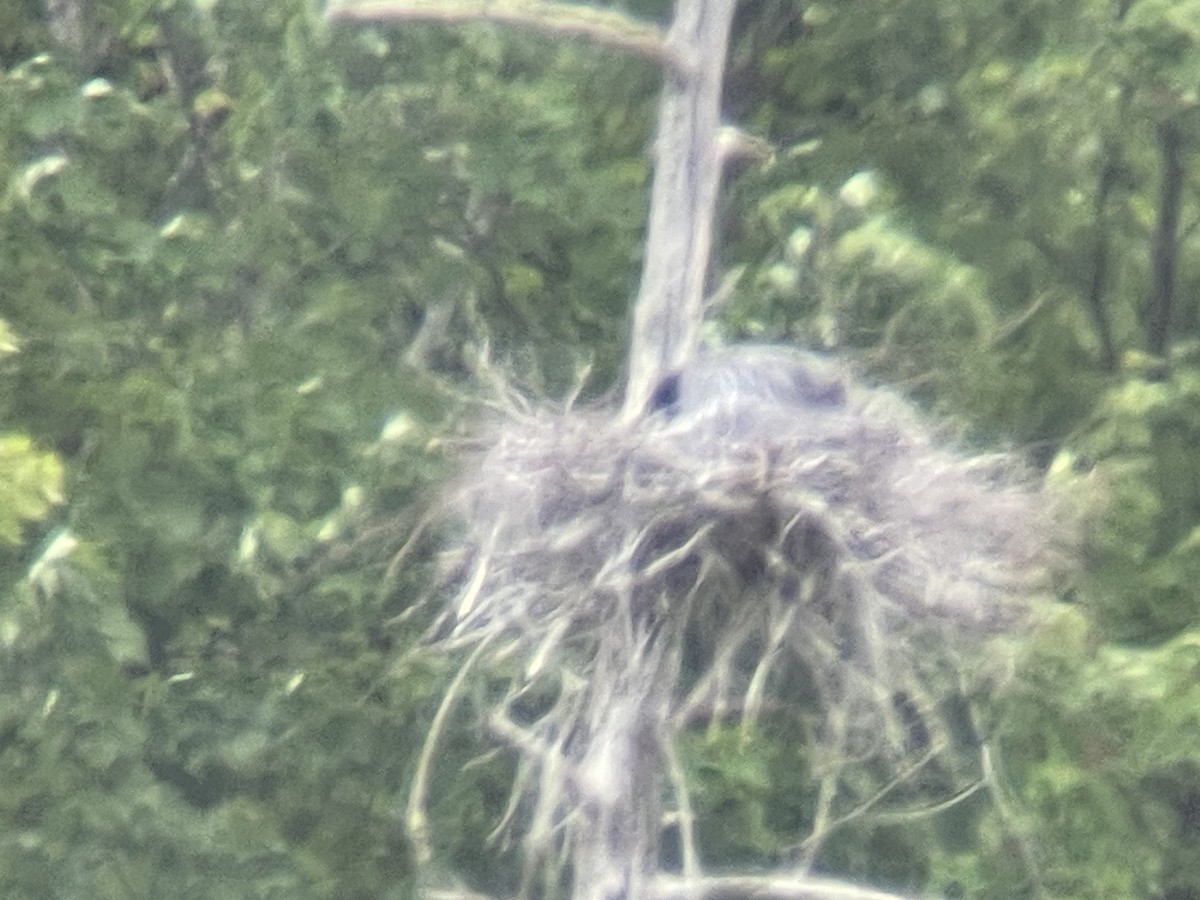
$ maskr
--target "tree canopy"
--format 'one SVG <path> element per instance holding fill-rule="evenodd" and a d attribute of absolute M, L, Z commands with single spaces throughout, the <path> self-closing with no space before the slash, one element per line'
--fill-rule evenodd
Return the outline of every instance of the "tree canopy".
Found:
<path fill-rule="evenodd" d="M 417 652 L 449 565 L 429 517 L 488 418 L 497 383 L 529 404 L 610 403 L 621 381 L 645 232 L 660 67 L 615 48 L 501 24 L 329 24 L 310 0 L 108 0 L 94 4 L 21 0 L 0 8 L 0 890 L 6 897 L 387 898 L 454 886 L 504 897 L 521 882 L 519 853 L 493 832 L 505 816 L 516 766 L 477 725 L 500 688 L 494 676 L 470 678 L 445 730 L 429 789 L 432 862 L 418 866 L 406 813 L 424 737 L 461 659 Z M 1195 165 L 1200 3 L 1159 0 L 970 2 L 743 0 L 735 20 L 725 82 L 725 117 L 771 150 L 730 166 L 721 200 L 708 339 L 786 342 L 839 354 L 871 379 L 906 392 L 962 446 L 1018 452 L 1079 508 L 1086 527 L 1082 565 L 1030 628 L 983 644 L 968 668 L 932 672 L 929 697 L 901 698 L 901 711 L 935 705 L 956 753 L 891 793 L 886 771 L 858 769 L 857 805 L 838 822 L 821 821 L 824 760 L 804 738 L 805 721 L 762 716 L 752 731 L 715 720 L 688 733 L 678 765 L 692 787 L 699 848 L 710 866 L 769 869 L 806 857 L 806 836 L 821 833 L 815 871 L 899 891 L 974 897 L 1200 897 L 1200 691 L 1195 678 L 1200 642 L 1200 372 Z M 668 22 L 669 3 L 634 0 L 599 5 L 641 23 Z"/>

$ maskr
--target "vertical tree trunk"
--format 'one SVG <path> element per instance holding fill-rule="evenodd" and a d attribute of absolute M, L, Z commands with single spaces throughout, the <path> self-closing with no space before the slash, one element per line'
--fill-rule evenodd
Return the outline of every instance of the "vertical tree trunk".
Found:
<path fill-rule="evenodd" d="M 1117 163 L 1111 158 L 1114 152 L 1110 146 L 1106 154 L 1107 158 L 1101 170 L 1094 206 L 1095 220 L 1095 236 L 1092 258 L 1092 271 L 1088 294 L 1088 306 L 1100 346 L 1100 364 L 1105 373 L 1116 370 L 1117 356 L 1105 300 L 1109 276 L 1110 244 L 1107 232 L 1106 216 L 1109 197 L 1117 176 Z"/>
<path fill-rule="evenodd" d="M 1178 246 L 1177 233 L 1184 178 L 1184 141 L 1182 131 L 1178 123 L 1172 120 L 1167 120 L 1159 124 L 1157 134 L 1162 166 L 1157 224 L 1153 241 L 1150 295 L 1147 302 L 1145 319 L 1148 351 L 1156 355 L 1164 354 L 1169 344 Z"/>
<path fill-rule="evenodd" d="M 645 258 L 641 284 L 633 312 L 628 378 L 624 410 L 626 417 L 641 412 L 661 378 L 687 361 L 697 348 L 703 315 L 704 288 L 711 249 L 721 171 L 718 142 L 723 75 L 735 0 L 678 0 L 675 19 L 668 34 L 668 46 L 677 64 L 666 69 L 655 148 L 655 166 Z"/>
<path fill-rule="evenodd" d="M 664 654 L 661 646 L 639 640 L 640 647 L 618 638 L 609 643 L 590 676 L 596 684 L 612 686 L 596 693 L 596 702 L 588 715 L 592 733 L 581 768 L 593 793 L 581 802 L 582 827 L 577 833 L 573 854 L 573 900 L 641 900 L 649 895 L 650 884 L 659 867 L 661 780 L 665 768 L 660 728 L 668 713 L 670 694 L 679 673 L 663 669 L 671 654 Z"/>

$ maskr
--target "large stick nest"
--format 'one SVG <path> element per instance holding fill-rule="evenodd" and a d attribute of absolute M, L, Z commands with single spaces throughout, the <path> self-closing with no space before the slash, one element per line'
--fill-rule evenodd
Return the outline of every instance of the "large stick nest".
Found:
<path fill-rule="evenodd" d="M 932 629 L 968 637 L 992 634 L 1021 622 L 1029 595 L 1043 586 L 1054 527 L 1045 502 L 1018 464 L 1006 456 L 968 456 L 944 448 L 921 417 L 891 392 L 861 387 L 826 359 L 777 349 L 744 348 L 710 354 L 662 385 L 645 417 L 625 422 L 601 413 L 514 413 L 499 423 L 485 451 L 470 463 L 453 496 L 465 530 L 456 552 L 459 589 L 435 633 L 442 646 L 485 645 L 492 660 L 522 660 L 507 707 L 493 715 L 492 725 L 520 748 L 527 766 L 518 791 L 536 808 L 531 839 L 546 853 L 566 811 L 622 777 L 611 762 L 597 770 L 595 745 L 629 697 L 651 711 L 653 738 L 669 758 L 672 734 L 700 716 L 712 722 L 735 712 L 750 720 L 766 706 L 783 703 L 784 669 L 799 666 L 826 713 L 836 710 L 872 752 L 904 744 L 893 698 L 916 674 L 914 641 Z M 535 717 L 512 711 L 529 685 L 546 676 L 557 680 L 557 700 Z"/>

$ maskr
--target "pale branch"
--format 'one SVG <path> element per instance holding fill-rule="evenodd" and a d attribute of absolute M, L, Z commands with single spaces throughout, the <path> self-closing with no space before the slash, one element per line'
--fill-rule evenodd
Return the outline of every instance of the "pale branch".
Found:
<path fill-rule="evenodd" d="M 677 808 L 674 819 L 679 831 L 680 839 L 682 869 L 686 878 L 698 877 L 700 873 L 700 863 L 696 846 L 695 831 L 696 816 L 692 806 L 684 768 L 679 758 L 673 741 L 666 741 L 664 745 L 664 756 Z"/>
<path fill-rule="evenodd" d="M 670 70 L 665 78 L 654 150 L 654 172 L 643 275 L 634 309 L 624 415 L 631 418 L 641 413 L 661 378 L 686 364 L 698 349 L 721 177 L 720 112 L 724 70 L 735 0 L 680 0 L 667 42 L 686 62 Z"/>
<path fill-rule="evenodd" d="M 405 813 L 405 828 L 418 861 L 426 862 L 432 858 L 432 843 L 427 812 L 427 800 L 435 753 L 439 740 L 445 731 L 450 715 L 457 703 L 468 675 L 490 644 L 490 638 L 483 638 L 459 670 L 444 694 L 422 749 Z"/>
<path fill-rule="evenodd" d="M 803 876 L 755 875 L 738 875 L 691 878 L 659 875 L 651 882 L 649 895 L 652 900 L 906 900 L 902 896 L 836 880 Z"/>
<path fill-rule="evenodd" d="M 388 23 L 411 22 L 470 23 L 475 22 L 528 28 L 555 36 L 581 39 L 600 45 L 636 55 L 661 64 L 675 65 L 662 29 L 633 19 L 615 10 L 595 8 L 573 3 L 523 0 L 367 0 L 363 2 L 336 3 L 326 12 L 329 20 Z"/>
<path fill-rule="evenodd" d="M 740 875 L 691 878 L 659 875 L 654 878 L 649 886 L 649 900 L 907 900 L 905 896 L 859 886 L 839 880 L 801 876 Z M 424 895 L 431 900 L 496 900 L 461 887 L 460 889 L 429 891 Z"/>

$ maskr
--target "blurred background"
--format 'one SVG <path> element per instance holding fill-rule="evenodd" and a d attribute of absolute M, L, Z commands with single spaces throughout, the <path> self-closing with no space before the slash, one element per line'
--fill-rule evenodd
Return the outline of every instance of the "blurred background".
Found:
<path fill-rule="evenodd" d="M 402 550 L 450 479 L 487 397 L 480 359 L 531 396 L 556 402 L 582 381 L 584 402 L 618 389 L 641 253 L 659 75 L 652 65 L 585 44 L 488 26 L 331 26 L 308 0 L 14 0 L 0 9 L 0 895 L 15 898 L 392 898 L 419 891 L 403 814 L 416 756 L 455 661 L 413 655 L 438 561 L 436 533 Z M 902 890 L 953 897 L 1200 898 L 1200 203 L 1200 0 L 843 0 L 745 0 L 738 13 L 727 79 L 726 117 L 774 151 L 729 173 L 712 280 L 729 288 L 706 329 L 712 342 L 781 341 L 840 354 L 871 380 L 901 389 L 970 448 L 1015 450 L 1079 505 L 1088 525 L 1083 571 L 1031 629 L 988 646 L 945 702 L 968 698 L 996 756 L 989 788 L 940 812 L 849 821 L 825 849 L 821 870 Z M 787 722 L 746 741 L 711 727 L 687 748 L 705 860 L 716 866 L 772 866 L 811 828 L 820 761 Z M 464 710 L 438 764 L 435 869 L 498 896 L 517 883 L 518 856 L 487 837 L 503 813 L 514 762 L 493 752 Z M 639 19 L 669 21 L 666 1 L 611 4 Z"/>

